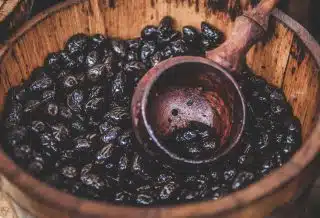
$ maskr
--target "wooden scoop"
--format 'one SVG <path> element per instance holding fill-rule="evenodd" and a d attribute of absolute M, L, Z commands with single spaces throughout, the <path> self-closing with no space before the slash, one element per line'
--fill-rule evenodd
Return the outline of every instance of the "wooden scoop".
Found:
<path fill-rule="evenodd" d="M 237 145 L 243 132 L 246 118 L 246 107 L 244 98 L 237 83 L 231 75 L 232 73 L 239 72 L 246 53 L 267 31 L 270 14 L 280 0 L 262 0 L 256 7 L 236 19 L 234 28 L 230 37 L 220 47 L 206 53 L 207 58 L 188 56 L 176 57 L 163 61 L 148 71 L 138 84 L 133 97 L 131 108 L 134 131 L 139 142 L 150 155 L 165 157 L 165 161 L 170 161 L 197 165 L 211 163 L 225 155 Z M 185 128 L 193 121 L 199 122 L 214 128 L 220 139 L 220 147 L 205 159 L 187 158 L 178 153 L 173 152 L 172 145 L 165 143 L 165 138 L 178 129 Z"/>

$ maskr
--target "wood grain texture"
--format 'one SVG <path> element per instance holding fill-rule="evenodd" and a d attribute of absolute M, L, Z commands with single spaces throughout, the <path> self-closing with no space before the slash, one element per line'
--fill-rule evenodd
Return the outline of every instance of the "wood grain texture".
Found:
<path fill-rule="evenodd" d="M 263 76 L 271 83 L 277 86 L 277 87 L 281 87 L 288 60 L 292 42 L 293 41 L 294 33 L 287 28 L 281 23 L 276 23 L 277 21 L 273 18 L 270 22 L 269 29 L 270 33 L 273 32 L 272 36 L 267 36 L 264 40 L 253 47 L 249 52 L 247 56 L 247 62 L 253 69 L 256 74 Z M 277 43 L 280 39 L 283 43 Z"/>
<path fill-rule="evenodd" d="M 271 26 L 275 32 L 258 45 L 251 49 L 247 56 L 247 63 L 252 70 L 279 87 L 283 87 L 288 98 L 292 104 L 295 113 L 303 123 L 304 144 L 291 160 L 281 168 L 274 171 L 268 176 L 245 189 L 230 195 L 218 201 L 211 201 L 168 207 L 142 208 L 125 207 L 79 199 L 51 188 L 29 176 L 14 164 L 4 153 L 0 151 L 0 170 L 3 174 L 3 188 L 16 203 L 39 217 L 74 217 L 78 218 L 95 217 L 195 217 L 260 218 L 267 216 L 274 210 L 292 201 L 312 183 L 316 175 L 318 163 L 317 155 L 320 148 L 320 138 L 319 107 L 320 103 L 319 82 L 320 50 L 319 46 L 311 36 L 298 24 L 276 9 L 273 14 Z M 106 33 L 111 36 L 126 38 L 139 36 L 141 28 L 147 24 L 157 24 L 163 16 L 170 15 L 176 18 L 176 27 L 180 28 L 185 25 L 193 25 L 199 28 L 201 20 L 205 20 L 216 26 L 229 36 L 233 25 L 232 16 L 228 13 L 214 10 L 207 7 L 208 0 L 119 0 L 114 1 L 102 0 L 70 0 L 39 15 L 25 25 L 11 38 L 0 52 L 0 103 L 2 108 L 4 98 L 9 87 L 19 84 L 23 78 L 27 78 L 33 69 L 43 64 L 43 60 L 49 52 L 58 51 L 64 47 L 64 42 L 72 35 L 82 32 L 90 34 L 99 33 Z M 231 5 L 237 0 L 228 0 Z"/>

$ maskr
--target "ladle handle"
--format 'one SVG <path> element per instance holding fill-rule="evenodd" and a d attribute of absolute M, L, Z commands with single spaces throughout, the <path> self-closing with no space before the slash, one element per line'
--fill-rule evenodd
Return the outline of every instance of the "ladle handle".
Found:
<path fill-rule="evenodd" d="M 268 27 L 269 18 L 272 11 L 276 6 L 280 0 L 262 0 L 255 8 L 251 10 L 246 12 L 241 16 L 236 19 L 233 30 L 230 37 L 223 44 L 217 48 L 213 50 L 207 52 L 207 58 L 212 60 L 219 64 L 223 67 L 232 72 L 240 71 L 242 60 L 248 51 L 256 42 L 262 38 L 267 31 Z"/>

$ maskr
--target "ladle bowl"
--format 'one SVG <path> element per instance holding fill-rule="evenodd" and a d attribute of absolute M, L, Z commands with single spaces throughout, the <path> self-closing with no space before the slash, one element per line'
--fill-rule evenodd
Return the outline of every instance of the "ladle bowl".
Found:
<path fill-rule="evenodd" d="M 262 0 L 254 9 L 237 18 L 231 37 L 219 47 L 206 53 L 207 58 L 189 56 L 177 57 L 161 62 L 146 73 L 137 86 L 133 98 L 131 107 L 134 131 L 138 140 L 145 150 L 151 155 L 165 157 L 167 163 L 169 159 L 177 163 L 184 163 L 200 165 L 214 162 L 230 152 L 237 144 L 242 135 L 246 118 L 246 110 L 245 101 L 238 84 L 231 75 L 240 71 L 244 57 L 248 50 L 264 35 L 268 28 L 269 15 L 280 0 Z M 165 139 L 176 130 L 186 128 L 193 121 L 204 124 L 214 129 L 220 139 L 220 144 L 218 149 L 212 152 L 209 157 L 193 158 L 183 156 L 173 147 L 178 145 L 166 143 Z"/>
<path fill-rule="evenodd" d="M 153 155 L 158 155 L 165 154 L 173 160 L 193 164 L 199 164 L 212 162 L 230 151 L 238 142 L 244 128 L 246 108 L 243 96 L 236 82 L 230 74 L 223 68 L 211 60 L 205 58 L 188 56 L 186 57 L 178 57 L 170 59 L 161 63 L 151 70 L 142 80 L 133 100 L 141 99 L 141 103 L 137 103 L 134 111 L 141 110 L 142 119 L 138 119 L 135 120 L 136 133 L 140 142 L 146 141 L 144 149 Z M 164 141 L 166 137 L 177 129 L 186 128 L 191 121 L 202 123 L 215 129 L 220 139 L 220 148 L 208 158 L 199 160 L 182 157 L 167 146 Z M 144 122 L 139 124 L 139 120 Z"/>

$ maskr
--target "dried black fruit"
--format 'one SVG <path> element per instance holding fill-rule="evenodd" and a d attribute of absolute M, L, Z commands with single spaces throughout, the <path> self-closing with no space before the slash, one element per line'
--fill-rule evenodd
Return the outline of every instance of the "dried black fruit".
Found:
<path fill-rule="evenodd" d="M 130 50 L 137 51 L 139 50 L 141 45 L 141 41 L 140 38 L 136 38 L 136 39 L 127 40 L 127 43 Z"/>
<path fill-rule="evenodd" d="M 209 24 L 205 22 L 203 22 L 201 23 L 201 27 L 202 35 L 206 38 L 213 44 L 212 47 L 216 47 L 223 42 L 223 35 L 220 31 Z"/>
<path fill-rule="evenodd" d="M 78 84 L 78 78 L 77 80 L 76 76 L 72 75 L 67 75 L 63 77 L 62 80 L 62 87 L 65 89 L 70 89 L 76 87 Z"/>
<path fill-rule="evenodd" d="M 106 122 L 102 122 L 99 126 L 100 135 L 101 134 L 103 134 L 109 131 L 109 129 L 113 128 L 115 126 L 109 121 L 104 121 Z"/>
<path fill-rule="evenodd" d="M 33 112 L 38 109 L 41 104 L 42 103 L 38 100 L 29 100 L 25 105 L 24 111 L 25 113 L 32 112 Z"/>
<path fill-rule="evenodd" d="M 237 176 L 233 182 L 232 187 L 232 189 L 236 190 L 240 190 L 238 189 L 243 188 L 247 186 L 252 182 L 254 178 L 254 174 L 250 172 L 242 171 L 244 172 L 240 172 Z"/>
<path fill-rule="evenodd" d="M 133 158 L 132 162 L 131 171 L 136 175 L 138 175 L 141 179 L 146 180 L 150 180 L 151 178 L 151 177 L 146 171 L 145 165 L 143 164 L 142 157 L 140 156 L 136 153 Z"/>
<path fill-rule="evenodd" d="M 122 130 L 118 127 L 113 127 L 108 129 L 103 133 L 103 135 L 101 137 L 101 142 L 105 144 L 115 141 L 119 135 L 121 131 Z"/>
<path fill-rule="evenodd" d="M 192 26 L 186 26 L 184 27 L 183 28 L 183 40 L 188 43 L 192 44 L 198 42 L 199 38 L 199 34 L 197 30 L 197 29 Z"/>
<path fill-rule="evenodd" d="M 60 67 L 62 60 L 62 58 L 60 53 L 50 53 L 47 57 L 44 63 L 50 67 L 55 70 L 59 70 L 61 69 L 61 65 Z"/>
<path fill-rule="evenodd" d="M 105 119 L 112 122 L 114 124 L 115 124 L 119 125 L 124 126 L 128 125 L 131 121 L 131 117 L 128 109 L 123 107 L 117 106 L 113 108 L 109 112 L 105 114 L 104 119 Z"/>
<path fill-rule="evenodd" d="M 87 49 L 89 37 L 86 35 L 81 33 L 76 35 L 75 35 L 68 39 L 68 41 L 66 43 L 65 49 L 69 51 L 71 54 L 76 53 L 80 53 L 86 50 Z"/>
<path fill-rule="evenodd" d="M 57 94 L 55 90 L 47 90 L 43 92 L 42 95 L 42 99 L 41 97 L 42 102 L 48 102 L 55 99 L 56 95 Z"/>
<path fill-rule="evenodd" d="M 111 44 L 113 50 L 119 57 L 123 58 L 126 56 L 127 48 L 128 50 L 126 42 L 122 40 L 113 40 L 112 39 Z"/>
<path fill-rule="evenodd" d="M 266 159 L 263 163 L 261 167 L 258 171 L 261 175 L 266 175 L 272 170 L 276 167 L 274 160 L 273 160 L 269 158 L 270 159 Z"/>
<path fill-rule="evenodd" d="M 96 49 L 106 44 L 107 40 L 105 36 L 101 34 L 97 34 L 92 36 L 90 41 L 89 43 L 89 47 L 92 49 Z"/>
<path fill-rule="evenodd" d="M 106 74 L 106 69 L 104 64 L 98 64 L 100 65 L 96 65 L 89 69 L 86 74 L 87 74 L 87 78 L 91 81 L 93 82 L 97 82 L 97 81 L 102 79 L 107 73 Z"/>
<path fill-rule="evenodd" d="M 126 83 L 127 79 L 126 78 L 126 74 L 123 72 L 121 71 L 115 75 L 115 79 L 112 81 L 111 86 L 111 92 L 113 100 L 119 102 L 123 101 L 125 95 L 126 89 Z"/>
<path fill-rule="evenodd" d="M 116 64 L 118 60 L 117 59 L 115 54 L 112 50 L 106 49 L 108 50 L 104 50 L 104 54 L 102 58 L 102 64 L 104 64 L 106 69 L 107 69 L 108 72 L 113 72 L 114 68 L 114 67 Z"/>
<path fill-rule="evenodd" d="M 147 67 L 144 63 L 136 61 L 132 61 L 125 64 L 124 69 L 126 73 L 127 77 L 127 82 L 132 85 L 130 86 L 135 86 L 143 76 L 146 72 L 147 71 Z"/>
<path fill-rule="evenodd" d="M 219 136 L 216 134 L 215 129 L 211 128 L 211 127 L 201 123 L 195 122 L 190 122 L 189 126 L 185 128 L 176 130 L 166 139 L 166 143 L 170 146 L 170 150 L 181 155 L 186 158 L 197 159 L 202 159 L 211 158 L 217 148 L 219 148 L 220 140 Z M 175 113 L 177 111 L 172 111 Z"/>
<path fill-rule="evenodd" d="M 271 142 L 271 140 L 270 135 L 266 132 L 262 132 L 258 137 L 257 145 L 260 150 L 263 150 L 268 147 Z"/>
<path fill-rule="evenodd" d="M 118 145 L 121 147 L 126 148 L 130 148 L 132 147 L 133 139 L 133 132 L 130 130 L 126 130 L 128 131 L 123 132 L 123 134 L 121 134 L 118 138 Z"/>
<path fill-rule="evenodd" d="M 75 69 L 73 68 L 77 67 L 77 61 L 73 59 L 71 55 L 68 52 L 64 51 L 62 52 L 61 53 L 61 57 L 62 63 L 61 68 L 66 69 Z"/>
<path fill-rule="evenodd" d="M 129 160 L 126 153 L 124 153 L 124 155 L 120 158 L 119 163 L 119 170 L 122 171 L 127 170 L 129 167 Z"/>
<path fill-rule="evenodd" d="M 15 101 L 21 102 L 25 101 L 28 96 L 29 93 L 27 92 L 27 88 L 26 88 L 22 86 L 18 87 L 15 87 L 11 88 L 8 90 L 8 94 L 7 99 L 10 99 L 14 101 L 17 100 Z M 6 104 L 9 104 L 9 102 L 6 102 Z"/>
<path fill-rule="evenodd" d="M 46 147 L 51 146 L 55 146 L 57 142 L 56 140 L 51 133 L 42 133 L 40 136 L 40 142 L 41 146 Z"/>
<path fill-rule="evenodd" d="M 46 129 L 46 124 L 44 122 L 35 120 L 36 121 L 32 121 L 31 127 L 32 131 L 34 131 L 36 133 L 41 133 L 45 131 Z"/>
<path fill-rule="evenodd" d="M 96 159 L 95 163 L 100 164 L 104 164 L 108 159 L 109 158 L 111 157 L 114 150 L 115 150 L 115 146 L 111 143 L 110 143 L 106 145 L 96 154 Z"/>
<path fill-rule="evenodd" d="M 151 56 L 156 52 L 156 43 L 153 41 L 146 41 L 141 48 L 141 53 L 140 57 L 143 62 L 146 63 Z"/>
<path fill-rule="evenodd" d="M 94 86 L 90 88 L 89 91 L 89 99 L 97 98 L 99 97 L 103 97 L 104 95 L 104 88 L 101 86 Z"/>
<path fill-rule="evenodd" d="M 301 131 L 301 125 L 299 119 L 295 117 L 294 117 L 290 119 L 288 119 L 286 120 L 284 126 L 285 124 L 285 128 L 290 132 L 297 133 L 299 134 Z"/>
<path fill-rule="evenodd" d="M 105 187 L 106 184 L 105 183 L 100 177 L 94 174 L 88 174 L 81 176 L 81 180 L 84 184 L 93 188 L 97 190 L 102 191 Z"/>
<path fill-rule="evenodd" d="M 76 67 L 79 68 L 83 68 L 84 65 L 86 61 L 86 56 L 82 53 L 80 54 L 75 55 L 72 57 L 76 64 Z"/>
<path fill-rule="evenodd" d="M 31 161 L 28 166 L 28 171 L 33 174 L 36 175 L 41 174 L 44 169 L 44 163 L 43 159 L 37 158 L 36 159 Z"/>
<path fill-rule="evenodd" d="M 163 172 L 165 173 L 161 173 L 156 179 L 157 180 L 155 180 L 157 184 L 165 184 L 171 181 L 175 180 L 176 175 L 175 177 L 174 173 L 170 172 Z"/>
<path fill-rule="evenodd" d="M 213 200 L 217 200 L 227 195 L 230 191 L 226 188 L 228 186 L 224 184 L 223 184 L 219 186 L 215 186 L 211 188 L 211 197 Z"/>
<path fill-rule="evenodd" d="M 87 114 L 93 114 L 97 116 L 101 114 L 102 111 L 103 113 L 105 102 L 104 98 L 94 98 L 92 99 L 91 99 L 86 103 L 84 108 Z"/>
<path fill-rule="evenodd" d="M 128 51 L 126 58 L 126 61 L 130 61 L 128 62 L 133 61 L 138 61 L 139 60 L 139 56 L 138 52 L 134 51 L 130 50 L 132 51 Z"/>
<path fill-rule="evenodd" d="M 62 105 L 63 106 L 60 106 L 59 114 L 61 118 L 62 117 L 63 119 L 70 120 L 72 118 L 72 114 L 73 115 L 71 110 L 69 110 L 71 109 L 67 107 Z"/>
<path fill-rule="evenodd" d="M 85 125 L 82 121 L 78 120 L 74 120 L 71 124 L 71 128 L 74 135 L 81 134 L 81 133 L 85 133 L 87 129 Z"/>
<path fill-rule="evenodd" d="M 285 101 L 285 99 L 286 99 L 284 94 L 282 90 L 278 89 L 275 89 L 270 95 L 270 99 L 273 100 Z"/>
<path fill-rule="evenodd" d="M 187 54 L 189 49 L 188 48 L 183 40 L 178 40 L 171 42 L 171 44 L 170 45 L 173 52 L 175 56 L 183 55 Z"/>
<path fill-rule="evenodd" d="M 137 73 L 138 72 L 143 75 L 147 70 L 147 68 L 145 64 L 141 62 L 137 61 L 132 61 L 127 63 L 126 63 L 124 67 L 124 70 L 129 73 L 135 73 L 133 72 Z M 130 76 L 129 74 L 128 76 Z"/>
<path fill-rule="evenodd" d="M 75 112 L 80 112 L 82 110 L 83 106 L 84 94 L 82 90 L 76 89 L 74 91 L 70 93 L 67 97 L 67 104 L 70 109 Z"/>
<path fill-rule="evenodd" d="M 224 180 L 227 182 L 232 182 L 232 181 L 235 177 L 237 172 L 236 171 L 235 169 L 229 169 L 225 171 L 223 175 L 224 175 Z"/>
<path fill-rule="evenodd" d="M 89 52 L 86 58 L 86 65 L 87 67 L 91 67 L 98 63 L 100 59 L 98 51 L 92 50 L 94 51 Z"/>
<path fill-rule="evenodd" d="M 43 91 L 49 88 L 53 85 L 53 83 L 52 79 L 45 75 L 42 76 L 32 83 L 29 88 L 31 92 L 32 91 Z"/>
<path fill-rule="evenodd" d="M 174 21 L 172 17 L 168 16 L 165 17 L 161 19 L 160 24 L 158 28 L 159 32 L 163 34 L 169 33 L 173 31 L 173 25 Z"/>
<path fill-rule="evenodd" d="M 18 159 L 20 162 L 20 160 L 25 161 L 26 161 L 30 158 L 32 154 L 32 150 L 30 146 L 31 145 L 18 145 L 20 146 L 15 146 L 14 149 L 14 157 Z"/>
<path fill-rule="evenodd" d="M 7 135 L 6 140 L 8 145 L 13 147 L 22 143 L 23 143 L 26 138 L 27 134 L 27 129 L 25 127 L 21 126 L 17 126 L 15 127 L 7 133 Z"/>
<path fill-rule="evenodd" d="M 78 150 L 87 150 L 92 147 L 92 143 L 84 136 L 81 136 L 75 139 L 74 140 L 74 147 Z"/>
<path fill-rule="evenodd" d="M 62 168 L 61 172 L 63 176 L 65 176 L 67 178 L 72 179 L 76 177 L 77 175 L 77 169 L 75 167 L 71 166 L 67 166 L 63 168 Z"/>
<path fill-rule="evenodd" d="M 13 101 L 15 102 L 11 102 L 8 106 L 7 104 L 8 107 L 5 108 L 5 127 L 8 128 L 10 128 L 19 125 L 20 121 L 21 123 L 22 115 L 22 110 L 23 108 L 21 104 L 17 102 Z"/>
<path fill-rule="evenodd" d="M 285 116 L 287 115 L 285 114 L 291 113 L 289 106 L 284 102 L 282 101 L 274 101 L 273 103 L 272 101 L 270 108 L 271 106 L 271 110 L 273 114 L 280 117 Z"/>
<path fill-rule="evenodd" d="M 162 55 L 164 59 L 167 59 L 173 57 L 174 53 L 171 47 L 170 46 L 166 46 L 163 50 L 161 50 Z"/>
<path fill-rule="evenodd" d="M 204 51 L 207 51 L 212 49 L 217 45 L 214 43 L 210 40 L 208 38 L 202 37 L 200 41 L 200 45 Z"/>
<path fill-rule="evenodd" d="M 193 201 L 201 198 L 202 196 L 200 195 L 202 195 L 201 191 L 186 189 L 182 189 L 181 193 L 178 197 L 177 199 L 179 200 L 186 201 Z"/>
<path fill-rule="evenodd" d="M 161 33 L 160 34 L 158 37 L 157 43 L 162 46 L 159 47 L 162 47 L 170 42 L 172 42 L 173 41 L 181 38 L 181 33 L 177 31 L 171 31 L 173 32 Z"/>
<path fill-rule="evenodd" d="M 153 200 L 152 196 L 145 194 L 141 194 L 139 195 L 138 195 L 136 199 L 136 203 L 143 205 L 149 205 L 153 203 L 154 199 Z"/>
<path fill-rule="evenodd" d="M 67 126 L 66 128 L 64 124 L 60 123 L 55 125 L 54 125 L 51 127 L 53 136 L 54 137 L 56 141 L 61 142 L 65 141 L 69 136 L 70 134 L 69 128 L 68 130 Z"/>
<path fill-rule="evenodd" d="M 120 203 L 124 202 L 123 203 L 131 202 L 133 197 L 132 195 L 133 194 L 126 191 L 121 191 L 119 192 L 118 192 L 115 194 L 114 201 Z"/>
<path fill-rule="evenodd" d="M 156 40 L 157 38 L 158 32 L 159 34 L 157 27 L 152 25 L 150 25 L 146 26 L 141 32 L 141 35 L 142 39 L 147 40 Z"/>
<path fill-rule="evenodd" d="M 163 186 L 163 187 L 160 192 L 159 197 L 161 200 L 165 200 L 172 199 L 175 197 L 175 193 L 176 193 L 179 186 L 176 182 L 172 181 L 170 182 Z"/>
<path fill-rule="evenodd" d="M 57 116 L 59 112 L 59 108 L 58 105 L 52 102 L 50 103 L 48 103 L 45 107 L 45 113 L 48 115 L 53 116 L 51 117 Z"/>

